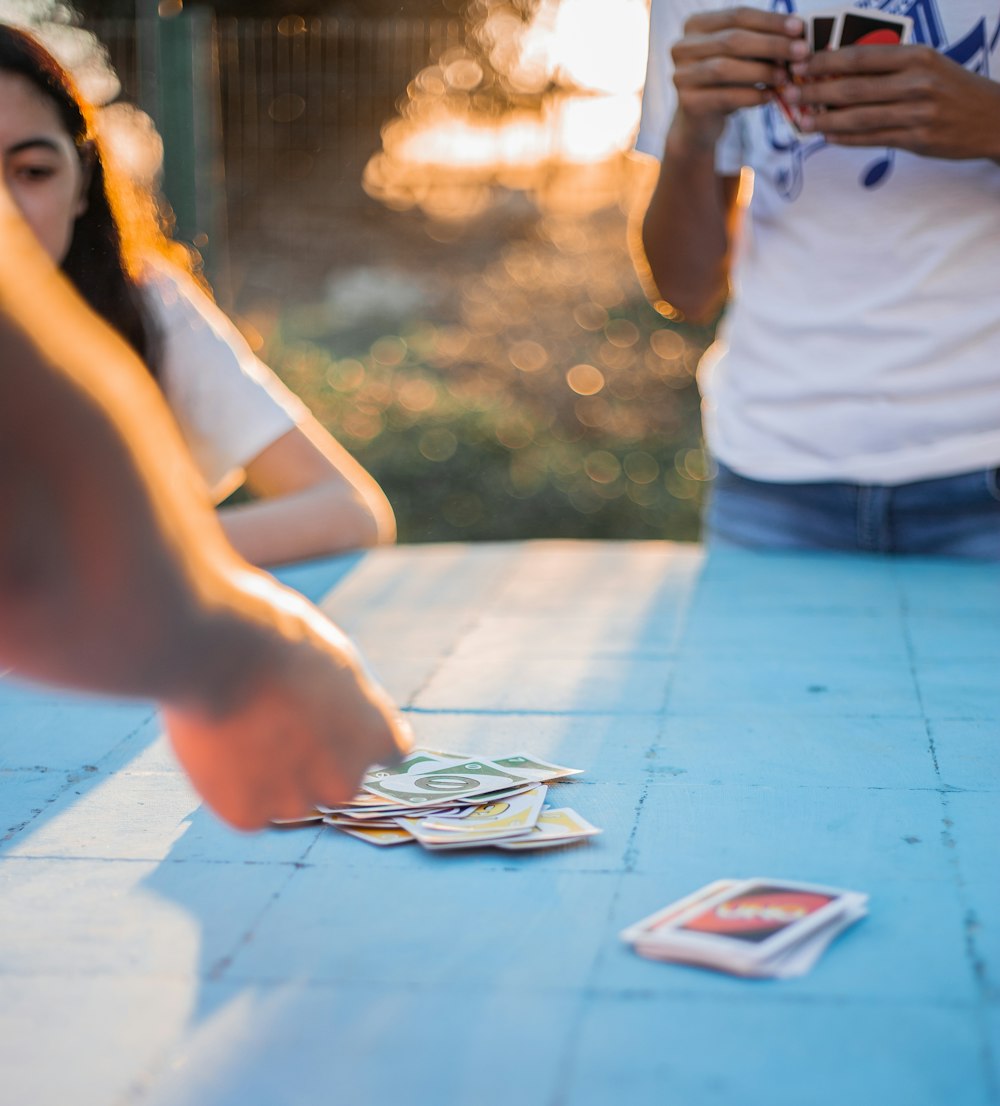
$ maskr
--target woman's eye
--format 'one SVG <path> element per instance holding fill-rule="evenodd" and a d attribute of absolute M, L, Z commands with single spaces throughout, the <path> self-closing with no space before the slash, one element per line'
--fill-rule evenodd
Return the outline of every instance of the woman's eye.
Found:
<path fill-rule="evenodd" d="M 42 166 L 23 166 L 15 170 L 15 175 L 23 180 L 32 181 L 39 181 L 51 178 L 55 174 L 55 169 L 50 166 Z"/>

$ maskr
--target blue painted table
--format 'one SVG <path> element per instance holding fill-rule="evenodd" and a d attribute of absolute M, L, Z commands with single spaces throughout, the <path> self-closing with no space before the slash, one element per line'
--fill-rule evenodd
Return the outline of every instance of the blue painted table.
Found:
<path fill-rule="evenodd" d="M 315 1106 L 316 1102 L 458 1106 L 508 1096 L 520 1106 L 882 1104 L 969 1106 L 1000 1102 L 1000 573 L 991 566 L 855 558 L 758 556 L 659 544 L 526 543 L 501 546 L 404 547 L 297 568 L 286 573 L 356 637 L 396 698 L 408 707 L 422 743 L 490 755 L 522 749 L 587 769 L 580 781 L 560 785 L 559 798 L 606 831 L 591 843 L 540 854 L 428 854 L 414 847 L 382 851 L 324 828 L 236 836 L 208 815 L 176 768 L 150 709 L 30 692 L 0 681 L 0 1102 L 84 1106 Z M 750 982 L 639 959 L 617 941 L 619 928 L 714 877 L 751 874 L 820 881 L 871 892 L 871 916 L 839 941 L 808 977 L 786 982 Z"/>

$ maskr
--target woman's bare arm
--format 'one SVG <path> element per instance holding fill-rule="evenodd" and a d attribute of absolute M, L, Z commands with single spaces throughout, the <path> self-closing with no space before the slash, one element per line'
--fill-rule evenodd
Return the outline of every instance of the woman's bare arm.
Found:
<path fill-rule="evenodd" d="M 311 416 L 262 451 L 246 468 L 248 488 L 261 498 L 253 502 L 221 509 L 220 522 L 233 546 L 252 563 L 265 565 L 298 560 L 395 541 L 396 528 L 393 510 L 375 479 Z"/>

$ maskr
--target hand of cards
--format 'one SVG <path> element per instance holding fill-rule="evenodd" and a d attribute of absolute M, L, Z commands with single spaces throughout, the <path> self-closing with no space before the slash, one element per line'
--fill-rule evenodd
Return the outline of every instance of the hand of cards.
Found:
<path fill-rule="evenodd" d="M 282 825 L 317 820 L 379 847 L 416 842 L 432 852 L 488 846 L 514 851 L 540 849 L 581 840 L 602 832 L 567 807 L 555 808 L 546 802 L 549 782 L 580 774 L 582 770 L 551 764 L 523 752 L 490 759 L 418 749 L 392 767 L 374 766 L 361 782 L 362 790 L 353 800 L 335 808 L 321 807 L 314 814 Z"/>
<path fill-rule="evenodd" d="M 867 894 L 822 886 L 758 878 L 747 880 L 722 879 L 706 886 L 624 930 L 620 937 L 644 957 L 705 967 L 743 976 L 786 978 L 802 975 L 809 971 L 834 938 L 867 913 Z"/>
<path fill-rule="evenodd" d="M 912 32 L 913 21 L 908 17 L 890 14 L 881 11 L 847 7 L 802 15 L 805 26 L 805 36 L 812 53 L 852 46 L 873 45 L 901 45 L 909 42 Z M 784 115 L 795 131 L 800 135 L 803 118 L 813 112 L 813 108 L 787 102 L 778 88 L 775 97 Z"/>

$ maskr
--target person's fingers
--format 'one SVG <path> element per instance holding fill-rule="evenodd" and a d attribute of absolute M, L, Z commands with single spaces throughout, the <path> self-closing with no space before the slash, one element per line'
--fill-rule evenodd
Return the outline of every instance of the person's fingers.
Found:
<path fill-rule="evenodd" d="M 319 801 L 331 798 L 341 801 L 354 794 L 361 779 L 374 764 L 390 765 L 401 759 L 402 752 L 393 715 L 382 715 L 376 718 L 366 719 L 362 729 L 349 730 L 345 739 L 343 730 L 339 732 L 314 760 L 313 771 L 318 772 L 324 788 Z M 309 782 L 315 787 L 315 778 Z"/>
<path fill-rule="evenodd" d="M 693 87 L 750 87 L 761 85 L 773 87 L 787 81 L 787 74 L 783 67 L 774 66 L 765 61 L 732 59 L 714 57 L 688 65 L 676 71 L 674 81 L 678 89 Z"/>
<path fill-rule="evenodd" d="M 299 747 L 298 734 L 284 733 L 281 743 L 251 741 L 246 748 L 234 741 L 228 761 L 228 770 L 216 785 L 203 792 L 204 800 L 225 820 L 238 829 L 253 830 L 267 827 L 273 818 L 288 819 L 300 817 L 312 808 L 311 789 L 308 785 L 308 765 Z"/>
<path fill-rule="evenodd" d="M 381 762 L 388 764 L 394 763 L 406 756 L 414 748 L 416 741 L 414 731 L 409 721 L 398 711 L 394 711 L 392 719 L 393 723 L 393 731 L 392 736 L 394 746 L 392 760 Z"/>
<path fill-rule="evenodd" d="M 913 125 L 912 110 L 909 105 L 893 104 L 878 104 L 826 111 L 809 119 L 810 127 L 826 135 L 861 133 L 869 135 L 877 131 L 905 129 Z"/>
<path fill-rule="evenodd" d="M 266 802 L 266 796 L 253 789 L 246 788 L 245 783 L 235 776 L 225 779 L 216 779 L 200 784 L 192 777 L 203 800 L 219 818 L 234 828 L 246 832 L 256 831 L 267 827 L 273 808 Z M 300 804 L 289 816 L 296 816 L 302 812 Z M 273 816 L 280 817 L 285 816 L 274 810 Z"/>
<path fill-rule="evenodd" d="M 844 76 L 874 74 L 886 74 L 935 65 L 939 59 L 936 51 L 921 45 L 864 45 L 847 47 L 837 50 L 823 50 L 812 55 L 806 61 L 794 64 L 792 68 L 796 75 L 811 79 L 816 79 L 831 76 Z"/>
<path fill-rule="evenodd" d="M 875 104 L 890 103 L 909 98 L 909 92 L 905 83 L 897 78 L 882 76 L 868 77 L 849 77 L 816 81 L 794 87 L 801 103 L 836 107 L 846 105 Z"/>
<path fill-rule="evenodd" d="M 231 794 L 216 800 L 210 795 L 203 795 L 206 804 L 226 824 L 243 833 L 256 833 L 261 830 L 267 830 L 270 820 L 269 816 L 263 813 L 256 804 L 248 803 L 246 795 Z M 293 815 L 283 815 L 275 812 L 275 817 L 293 816 L 298 817 L 302 812 L 300 807 Z"/>
<path fill-rule="evenodd" d="M 883 129 L 863 133 L 839 134 L 830 134 L 826 136 L 828 144 L 847 147 L 880 147 L 900 149 L 915 149 L 913 141 L 913 132 L 908 129 Z"/>
<path fill-rule="evenodd" d="M 314 809 L 315 803 L 324 801 L 314 798 L 315 788 L 311 786 L 289 786 L 284 788 L 280 794 L 269 797 L 266 801 L 267 818 L 268 822 L 275 820 L 293 820 L 302 818 Z"/>
<path fill-rule="evenodd" d="M 804 31 L 804 22 L 797 17 L 746 6 L 700 13 L 690 17 L 684 27 L 684 35 L 713 34 L 735 30 L 745 30 L 768 35 L 781 35 L 792 38 L 801 37 Z"/>
<path fill-rule="evenodd" d="M 163 713 L 177 757 L 207 804 L 225 821 L 241 831 L 263 828 L 274 818 L 291 819 L 301 817 L 317 802 L 328 804 L 352 798 L 365 771 L 373 763 L 394 763 L 413 743 L 408 724 L 347 639 L 313 608 L 292 597 L 287 600 L 288 623 L 283 629 L 285 646 L 271 667 L 249 688 L 244 700 L 222 717 L 172 708 Z"/>
<path fill-rule="evenodd" d="M 222 726 L 166 707 L 162 714 L 165 729 L 179 763 L 206 804 L 224 821 L 238 829 L 250 831 L 262 828 L 268 823 L 268 813 L 265 798 L 266 782 L 248 777 L 244 769 L 246 757 L 234 756 L 234 734 Z"/>
<path fill-rule="evenodd" d="M 742 88 L 726 88 L 728 89 L 694 90 L 687 93 L 681 101 L 687 115 L 693 118 L 710 115 L 725 115 L 742 108 L 752 107 L 768 102 L 772 95 L 770 89 Z"/>
<path fill-rule="evenodd" d="M 676 43 L 671 53 L 675 68 L 710 59 L 742 59 L 787 64 L 807 58 L 809 53 L 808 46 L 803 39 L 794 39 L 777 35 L 764 35 L 742 30 L 730 30 L 714 35 L 699 36 L 683 39 Z"/>
<path fill-rule="evenodd" d="M 364 770 L 345 772 L 343 766 L 332 757 L 318 757 L 316 761 L 308 783 L 310 805 L 334 806 L 349 801 L 357 793 Z"/>
<path fill-rule="evenodd" d="M 393 763 L 402 757 L 414 744 L 413 733 L 408 721 L 403 717 L 388 693 L 360 655 L 355 654 L 355 664 L 358 676 L 358 685 L 362 693 L 363 724 L 371 728 L 371 748 L 375 754 L 369 759 L 386 764 Z"/>
<path fill-rule="evenodd" d="M 954 144 L 950 139 L 951 129 L 946 129 L 944 134 L 938 129 L 913 117 L 908 105 L 885 105 L 873 108 L 844 109 L 821 113 L 812 123 L 812 127 L 832 145 L 898 148 L 926 156 L 947 157 L 956 156 Z"/>

